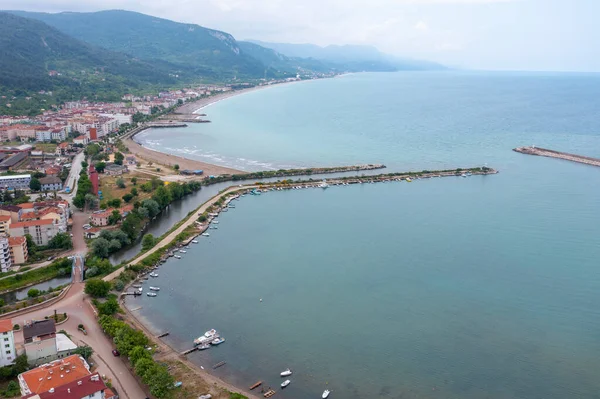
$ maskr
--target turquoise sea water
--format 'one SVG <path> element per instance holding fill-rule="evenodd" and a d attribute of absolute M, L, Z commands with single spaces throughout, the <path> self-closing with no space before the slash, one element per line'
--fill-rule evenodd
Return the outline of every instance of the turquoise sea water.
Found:
<path fill-rule="evenodd" d="M 481 165 L 485 163 L 502 171 L 494 176 L 421 180 L 410 183 L 388 183 L 283 192 L 243 197 L 232 210 L 219 216 L 219 228 L 190 248 L 182 259 L 167 262 L 152 283 L 162 288 L 158 298 L 136 298 L 128 304 L 157 331 L 170 330 L 169 342 L 180 349 L 191 347 L 191 340 L 210 328 L 217 328 L 228 339 L 222 346 L 189 357 L 206 368 L 224 359 L 228 364 L 214 373 L 244 387 L 259 379 L 276 388 L 280 384 L 279 372 L 288 367 L 294 370 L 290 387 L 276 396 L 283 398 L 318 397 L 327 386 L 336 398 L 593 398 L 600 392 L 599 363 L 600 221 L 600 169 L 553 159 L 514 154 L 512 147 L 532 144 L 600 157 L 599 76 L 587 75 L 483 74 L 452 73 L 360 74 L 331 80 L 295 84 L 242 95 L 206 108 L 213 124 L 197 126 L 160 137 L 152 131 L 143 140 L 162 140 L 162 145 L 176 150 L 184 144 L 215 153 L 223 160 L 245 158 L 274 166 L 382 162 L 397 170 Z"/>

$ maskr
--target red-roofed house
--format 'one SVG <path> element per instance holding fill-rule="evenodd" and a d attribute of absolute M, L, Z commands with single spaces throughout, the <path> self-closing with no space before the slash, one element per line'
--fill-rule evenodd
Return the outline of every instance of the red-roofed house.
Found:
<path fill-rule="evenodd" d="M 50 362 L 18 375 L 19 384 L 22 396 L 34 394 L 40 394 L 49 392 L 51 388 L 55 388 L 78 381 L 90 375 L 90 368 L 86 361 L 79 355 L 73 355 L 68 357 Z"/>
<path fill-rule="evenodd" d="M 117 398 L 114 394 L 105 384 L 98 373 L 95 373 L 56 387 L 51 388 L 47 391 L 33 394 L 23 397 L 26 399 L 113 399 Z"/>
<path fill-rule="evenodd" d="M 16 353 L 14 341 L 13 324 L 11 319 L 0 320 L 0 342 L 2 347 L 0 351 L 0 367 L 6 366 L 13 363 L 16 357 Z"/>
<path fill-rule="evenodd" d="M 25 236 L 26 234 L 30 234 L 37 245 L 47 245 L 48 243 L 59 231 L 58 227 L 54 219 L 45 219 L 41 220 L 34 220 L 22 222 L 11 223 L 10 228 L 10 236 Z"/>
<path fill-rule="evenodd" d="M 9 247 L 10 245 L 10 251 L 11 261 L 12 265 L 17 265 L 21 264 L 26 263 L 28 259 L 28 255 L 27 242 L 25 236 L 18 236 L 14 237 L 8 237 Z"/>
<path fill-rule="evenodd" d="M 86 145 L 89 143 L 89 139 L 85 135 L 81 135 L 73 139 L 73 143 L 75 144 L 79 144 Z"/>

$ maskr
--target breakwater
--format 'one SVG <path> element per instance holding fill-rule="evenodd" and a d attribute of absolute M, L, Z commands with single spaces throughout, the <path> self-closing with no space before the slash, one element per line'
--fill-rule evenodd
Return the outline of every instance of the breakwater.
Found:
<path fill-rule="evenodd" d="M 518 147 L 513 149 L 513 151 L 518 152 L 524 154 L 542 156 L 561 159 L 573 162 L 576 162 L 594 166 L 600 166 L 600 159 L 596 158 L 561 152 L 553 150 L 537 147 L 531 146 L 533 147 Z"/>

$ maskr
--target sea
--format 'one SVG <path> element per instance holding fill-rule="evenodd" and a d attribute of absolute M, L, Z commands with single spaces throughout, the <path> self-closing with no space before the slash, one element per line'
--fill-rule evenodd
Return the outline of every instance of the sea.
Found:
<path fill-rule="evenodd" d="M 178 350 L 192 348 L 192 339 L 215 327 L 227 341 L 219 346 L 189 355 L 190 359 L 216 375 L 245 389 L 259 379 L 277 390 L 277 398 L 319 398 L 324 389 L 331 389 L 331 398 L 507 399 L 512 398 L 595 398 L 600 396 L 600 293 L 600 168 L 513 152 L 514 146 L 533 145 L 600 158 L 600 74 L 450 72 L 364 73 L 277 86 L 236 96 L 201 109 L 213 123 L 168 130 L 148 130 L 137 137 L 144 145 L 170 153 L 247 170 L 382 163 L 391 171 L 487 166 L 500 170 L 496 175 L 445 178 L 271 192 L 235 200 L 236 207 L 220 215 L 218 227 L 191 244 L 180 260 L 170 258 L 150 283 L 161 288 L 158 296 L 128 299 L 127 306 L 156 333 L 170 331 L 166 341 Z M 289 367 L 293 372 L 290 386 L 281 392 L 279 373 Z M 223 360 L 227 364 L 213 371 L 211 366 Z"/>

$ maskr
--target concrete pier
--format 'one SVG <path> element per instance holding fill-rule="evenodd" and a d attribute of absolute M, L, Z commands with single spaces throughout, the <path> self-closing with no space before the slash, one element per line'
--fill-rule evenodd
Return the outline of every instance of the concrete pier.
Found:
<path fill-rule="evenodd" d="M 600 166 L 600 159 L 598 158 L 589 157 L 557 151 L 533 146 L 531 147 L 520 147 L 513 149 L 513 151 L 525 154 L 532 155 L 542 156 L 561 159 L 569 161 L 581 163 L 593 166 Z"/>

